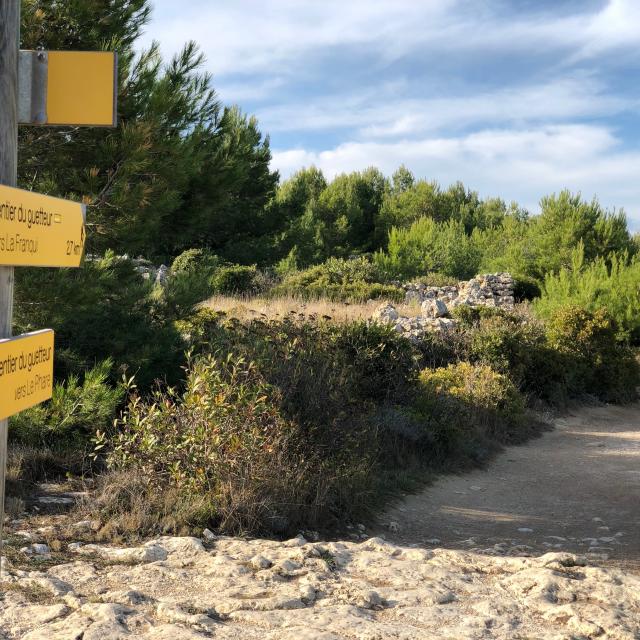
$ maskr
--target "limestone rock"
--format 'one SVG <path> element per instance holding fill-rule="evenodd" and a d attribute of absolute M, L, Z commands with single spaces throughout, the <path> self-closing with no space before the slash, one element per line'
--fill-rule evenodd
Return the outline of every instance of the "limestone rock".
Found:
<path fill-rule="evenodd" d="M 448 315 L 448 309 L 446 304 L 441 300 L 437 298 L 427 299 L 421 304 L 422 316 L 428 318 L 441 318 Z"/>
<path fill-rule="evenodd" d="M 136 547 L 109 547 L 102 545 L 81 545 L 78 550 L 91 550 L 82 560 L 28 572 L 8 569 L 5 578 L 11 586 L 0 607 L 0 637 L 30 640 L 119 640 L 130 637 L 142 640 L 189 640 L 208 637 L 225 640 L 362 640 L 380 638 L 411 640 L 455 638 L 459 640 L 530 638 L 557 640 L 564 638 L 607 638 L 611 640 L 633 640 L 640 637 L 640 577 L 631 570 L 593 567 L 587 559 L 564 552 L 548 553 L 539 557 L 507 556 L 495 549 L 493 553 L 397 546 L 378 537 L 361 542 L 310 542 L 301 536 L 288 541 L 250 540 L 219 536 L 205 548 L 197 537 L 161 537 Z M 35 584 L 51 597 L 50 602 L 31 603 L 28 594 Z"/>
<path fill-rule="evenodd" d="M 384 322 L 388 322 L 390 323 L 398 319 L 399 315 L 393 304 L 386 303 L 379 306 L 374 313 L 374 318 L 378 319 Z"/>

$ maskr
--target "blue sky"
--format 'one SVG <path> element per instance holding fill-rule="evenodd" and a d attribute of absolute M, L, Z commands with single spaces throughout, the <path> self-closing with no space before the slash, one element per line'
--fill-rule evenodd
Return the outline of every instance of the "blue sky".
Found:
<path fill-rule="evenodd" d="M 325 0 L 321 1 L 275 0 L 250 1 L 155 0 L 153 18 L 144 41 L 158 40 L 166 57 L 176 52 L 186 40 L 195 40 L 205 52 L 216 90 L 224 104 L 236 103 L 258 117 L 262 131 L 270 134 L 274 165 L 284 178 L 302 166 L 317 165 L 329 176 L 374 165 L 389 175 L 403 162 L 419 177 L 438 180 L 444 186 L 459 179 L 482 195 L 517 201 L 535 214 L 540 196 L 565 188 L 581 192 L 586 199 L 596 195 L 607 208 L 624 208 L 634 229 L 640 229 L 640 0 Z"/>

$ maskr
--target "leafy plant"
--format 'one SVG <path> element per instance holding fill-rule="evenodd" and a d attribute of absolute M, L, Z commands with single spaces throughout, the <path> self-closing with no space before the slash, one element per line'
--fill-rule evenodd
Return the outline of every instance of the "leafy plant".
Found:
<path fill-rule="evenodd" d="M 9 436 L 12 443 L 25 446 L 61 449 L 87 446 L 96 429 L 107 429 L 116 416 L 116 411 L 123 398 L 124 392 L 121 385 L 114 386 L 109 382 L 113 361 L 106 360 L 85 372 L 83 376 L 71 375 L 64 382 L 55 384 L 51 400 L 28 409 L 10 418 Z"/>
<path fill-rule="evenodd" d="M 473 457 L 487 451 L 498 442 L 516 441 L 523 438 L 527 432 L 523 429 L 524 401 L 517 389 L 506 375 L 496 372 L 486 365 L 459 362 L 442 368 L 423 370 L 419 377 L 419 391 L 414 402 L 414 409 L 427 425 L 423 439 L 437 449 L 443 457 L 453 456 L 455 451 L 466 452 Z"/>
<path fill-rule="evenodd" d="M 256 266 L 227 265 L 219 267 L 211 277 L 211 285 L 214 292 L 222 294 L 238 294 L 257 293 L 258 272 Z"/>
<path fill-rule="evenodd" d="M 541 297 L 535 303 L 535 309 L 543 318 L 549 318 L 561 308 L 567 306 L 577 306 L 590 311 L 605 309 L 615 319 L 618 329 L 618 339 L 629 340 L 636 344 L 640 343 L 640 260 L 636 257 L 629 259 L 628 255 L 611 255 L 608 259 L 600 258 L 590 263 L 585 262 L 584 247 L 580 244 L 573 253 L 571 267 L 561 269 L 559 273 L 550 275 L 545 279 Z"/>
<path fill-rule="evenodd" d="M 567 359 L 567 383 L 572 394 L 589 393 L 605 401 L 620 402 L 629 402 L 637 398 L 637 388 L 640 383 L 640 368 L 632 350 L 617 340 L 618 328 L 616 322 L 604 308 L 593 312 L 572 305 L 557 310 L 548 321 L 548 335 L 550 346 Z"/>
<path fill-rule="evenodd" d="M 137 273 L 131 260 L 108 251 L 104 258 L 87 260 L 82 269 L 20 269 L 16 275 L 16 299 L 14 319 L 17 330 L 23 332 L 51 326 L 56 332 L 56 374 L 59 380 L 71 374 L 78 374 L 92 367 L 97 360 L 112 359 L 116 381 L 120 376 L 118 369 L 126 368 L 130 373 L 135 373 L 139 384 L 148 385 L 156 378 L 174 380 L 178 377 L 183 349 L 180 337 L 152 295 L 152 285 Z"/>
<path fill-rule="evenodd" d="M 402 290 L 392 285 L 383 284 L 377 268 L 370 260 L 362 256 L 349 259 L 337 258 L 331 258 L 319 265 L 300 271 L 294 271 L 286 274 L 282 281 L 271 290 L 270 295 L 276 297 L 285 295 L 298 296 L 304 299 L 315 299 L 323 297 L 335 301 L 361 302 L 371 299 L 384 298 L 399 301 L 403 298 L 404 294 Z"/>
<path fill-rule="evenodd" d="M 389 278 L 409 279 L 426 272 L 435 272 L 460 279 L 468 278 L 477 273 L 481 257 L 470 237 L 466 233 L 463 224 L 452 220 L 445 222 L 436 222 L 433 218 L 422 217 L 405 229 L 395 227 L 390 230 L 387 251 L 375 253 L 375 263 L 381 272 Z"/>

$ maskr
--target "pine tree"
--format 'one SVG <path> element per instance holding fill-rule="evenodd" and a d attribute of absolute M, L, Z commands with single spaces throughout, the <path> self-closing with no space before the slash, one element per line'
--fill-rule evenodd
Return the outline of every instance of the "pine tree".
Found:
<path fill-rule="evenodd" d="M 21 127 L 20 135 L 20 186 L 85 202 L 88 206 L 88 251 L 102 253 L 109 247 L 118 252 L 166 259 L 188 247 L 205 246 L 222 249 L 262 230 L 259 224 L 248 230 L 240 223 L 259 215 L 274 189 L 278 175 L 269 170 L 270 154 L 268 141 L 260 132 L 255 119 L 243 116 L 237 108 L 223 109 L 211 85 L 211 76 L 203 70 L 204 58 L 192 41 L 166 65 L 162 60 L 157 42 L 140 54 L 133 48 L 150 16 L 149 0 L 74 0 L 62 3 L 55 0 L 24 0 L 23 7 L 22 48 L 94 50 L 115 49 L 119 56 L 118 85 L 118 125 L 117 129 Z"/>

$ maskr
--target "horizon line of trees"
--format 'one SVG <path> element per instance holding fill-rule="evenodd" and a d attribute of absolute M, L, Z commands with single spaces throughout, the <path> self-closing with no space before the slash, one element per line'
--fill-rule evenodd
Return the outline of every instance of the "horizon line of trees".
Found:
<path fill-rule="evenodd" d="M 435 182 L 417 178 L 403 165 L 389 178 L 373 167 L 327 179 L 317 167 L 302 168 L 284 182 L 271 167 L 270 139 L 260 131 L 256 118 L 243 113 L 238 106 L 222 106 L 204 66 L 204 56 L 193 41 L 169 61 L 163 61 L 157 41 L 142 51 L 136 45 L 151 15 L 150 0 L 22 0 L 22 48 L 79 49 L 116 49 L 119 54 L 119 125 L 114 129 L 24 127 L 20 131 L 19 184 L 25 188 L 82 201 L 88 205 L 88 252 L 102 254 L 107 251 L 169 261 L 187 249 L 204 248 L 233 263 L 301 269 L 331 258 L 370 254 L 390 274 L 411 276 L 421 259 L 425 268 L 461 277 L 478 268 L 505 268 L 541 281 L 545 274 L 571 264 L 570 253 L 582 240 L 587 261 L 613 253 L 635 254 L 639 243 L 630 236 L 623 211 L 606 212 L 595 199 L 589 203 L 568 192 L 542 198 L 540 216 L 532 216 L 515 203 L 507 204 L 499 198 L 481 198 L 458 181 L 444 190 Z M 440 245 L 437 256 L 427 245 Z"/>

